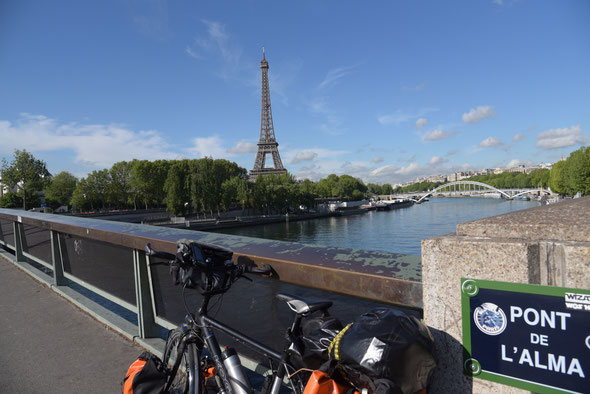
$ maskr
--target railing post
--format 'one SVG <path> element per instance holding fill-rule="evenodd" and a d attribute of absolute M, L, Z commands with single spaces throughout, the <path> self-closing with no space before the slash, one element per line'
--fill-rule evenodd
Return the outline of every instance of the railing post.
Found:
<path fill-rule="evenodd" d="M 143 338 L 160 337 L 160 329 L 155 320 L 154 309 L 152 304 L 151 289 L 149 280 L 147 259 L 143 258 L 143 252 L 138 250 L 133 251 L 135 281 L 136 297 L 137 310 L 139 337 Z"/>
<path fill-rule="evenodd" d="M 60 237 L 58 232 L 50 229 L 51 248 L 52 262 L 53 266 L 54 278 L 54 284 L 57 286 L 63 286 L 67 284 L 66 280 L 63 273 L 63 264 L 61 250 L 59 242 L 60 242 Z"/>
<path fill-rule="evenodd" d="M 21 218 L 19 215 L 18 222 L 13 222 L 13 227 L 15 246 L 15 262 L 25 262 L 25 258 L 23 252 L 23 236 L 22 227 Z"/>

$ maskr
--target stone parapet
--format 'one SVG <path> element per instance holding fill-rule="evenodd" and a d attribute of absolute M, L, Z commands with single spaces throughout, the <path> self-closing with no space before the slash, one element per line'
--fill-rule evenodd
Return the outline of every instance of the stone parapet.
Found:
<path fill-rule="evenodd" d="M 547 206 L 539 207 L 458 225 L 457 233 L 433 238 L 422 241 L 422 273 L 424 316 L 426 324 L 431 327 L 435 337 L 439 364 L 431 392 L 438 393 L 491 392 L 512 393 L 525 392 L 515 388 L 465 376 L 462 371 L 463 358 L 460 278 L 466 278 L 586 289 L 590 288 L 590 196 Z"/>

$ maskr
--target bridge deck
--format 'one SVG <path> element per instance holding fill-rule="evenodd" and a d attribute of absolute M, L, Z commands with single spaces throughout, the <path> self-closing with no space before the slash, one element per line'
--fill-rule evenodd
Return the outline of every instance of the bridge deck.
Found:
<path fill-rule="evenodd" d="M 142 350 L 137 346 L 102 325 L 59 296 L 44 285 L 40 284 L 3 257 L 0 252 L 0 366 L 0 391 L 7 393 L 120 393 L 122 377 L 128 366 Z"/>

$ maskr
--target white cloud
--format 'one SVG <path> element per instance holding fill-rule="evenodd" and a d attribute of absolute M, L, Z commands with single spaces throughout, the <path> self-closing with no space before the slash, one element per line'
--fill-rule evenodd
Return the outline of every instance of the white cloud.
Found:
<path fill-rule="evenodd" d="M 386 165 L 373 170 L 369 175 L 372 178 L 390 178 L 399 173 L 396 172 L 400 169 L 398 167 L 391 165 Z"/>
<path fill-rule="evenodd" d="M 465 123 L 475 123 L 492 116 L 496 114 L 495 113 L 492 106 L 478 106 L 477 108 L 473 108 L 467 113 L 463 114 L 462 118 Z"/>
<path fill-rule="evenodd" d="M 205 28 L 206 32 L 196 36 L 192 44 L 185 46 L 185 52 L 190 56 L 199 60 L 204 59 L 210 56 L 221 60 L 221 64 L 216 70 L 217 74 L 224 79 L 237 78 L 241 72 L 241 58 L 243 50 L 233 38 L 225 25 L 217 21 L 201 20 Z"/>
<path fill-rule="evenodd" d="M 424 141 L 432 141 L 449 138 L 452 136 L 452 133 L 447 132 L 441 129 L 436 129 L 426 134 L 423 138 Z"/>
<path fill-rule="evenodd" d="M 401 88 L 405 91 L 420 91 L 424 90 L 425 86 L 426 86 L 426 82 L 423 82 L 415 86 L 410 87 L 406 86 L 404 86 Z"/>
<path fill-rule="evenodd" d="M 218 159 L 221 158 L 225 158 L 227 155 L 227 150 L 223 148 L 221 139 L 217 136 L 213 136 L 209 137 L 200 137 L 192 139 L 193 146 L 186 150 L 196 155 L 201 158 L 204 157 L 210 157 Z"/>
<path fill-rule="evenodd" d="M 311 161 L 317 158 L 318 154 L 317 152 L 311 151 L 299 151 L 291 161 L 291 163 L 295 164 L 304 161 Z"/>
<path fill-rule="evenodd" d="M 130 5 L 134 14 L 133 21 L 139 32 L 144 35 L 155 39 L 161 41 L 165 40 L 171 36 L 168 13 L 167 4 L 165 0 L 150 0 L 152 1 L 130 2 L 126 3 Z"/>
<path fill-rule="evenodd" d="M 256 144 L 244 141 L 240 141 L 235 145 L 227 150 L 227 153 L 240 155 L 241 154 L 246 154 L 255 153 L 257 150 L 257 146 Z"/>
<path fill-rule="evenodd" d="M 357 66 L 344 66 L 346 67 L 341 67 L 329 70 L 326 76 L 322 82 L 318 86 L 319 89 L 323 88 L 329 85 L 334 83 L 345 76 L 351 73 Z"/>
<path fill-rule="evenodd" d="M 504 145 L 502 141 L 495 137 L 489 137 L 484 140 L 480 142 L 479 147 L 484 147 L 498 148 Z"/>
<path fill-rule="evenodd" d="M 514 135 L 512 140 L 515 142 L 515 143 L 520 141 L 525 138 L 525 135 L 522 133 L 518 133 Z"/>
<path fill-rule="evenodd" d="M 433 112 L 439 110 L 436 108 L 423 108 L 416 112 L 405 112 L 399 109 L 394 112 L 395 113 L 383 115 L 378 117 L 378 122 L 383 125 L 398 125 L 409 121 L 416 118 L 421 117 L 428 113 Z"/>
<path fill-rule="evenodd" d="M 32 115 L 24 113 L 14 124 L 8 121 L 0 121 L 0 154 L 11 154 L 16 149 L 25 149 L 31 152 L 51 152 L 72 151 L 75 155 L 74 159 L 77 164 L 97 168 L 107 168 L 116 162 L 137 159 L 153 160 L 158 159 L 174 159 L 179 155 L 171 151 L 171 147 L 159 132 L 152 130 L 133 131 L 123 125 L 111 124 L 93 124 L 87 125 L 75 123 L 61 123 L 57 120 L 41 115 Z"/>
<path fill-rule="evenodd" d="M 378 117 L 378 120 L 380 124 L 385 125 L 398 125 L 404 122 L 406 122 L 415 117 L 411 114 L 404 113 L 398 110 L 393 114 L 385 115 Z"/>
<path fill-rule="evenodd" d="M 543 132 L 538 135 L 537 138 L 536 146 L 543 149 L 555 149 L 584 144 L 590 141 L 590 138 L 583 133 L 580 126 L 576 125 L 569 128 L 565 128 L 551 129 Z"/>
<path fill-rule="evenodd" d="M 521 161 L 518 159 L 512 159 L 506 166 L 506 168 L 513 168 L 517 167 L 521 165 Z"/>
<path fill-rule="evenodd" d="M 410 175 L 417 174 L 422 168 L 419 163 L 413 162 L 408 165 L 397 170 L 397 173 L 401 175 Z"/>
<path fill-rule="evenodd" d="M 374 163 L 380 163 L 384 161 L 384 158 L 377 156 L 372 159 L 373 164 Z"/>
<path fill-rule="evenodd" d="M 299 158 L 299 161 L 305 161 L 301 158 L 309 160 L 316 158 L 320 160 L 332 160 L 341 156 L 349 153 L 348 151 L 340 150 L 332 150 L 321 148 L 311 148 L 307 149 L 294 149 L 283 152 L 281 154 L 285 159 L 286 162 L 290 162 L 292 163 Z M 342 163 L 341 161 L 339 167 Z"/>
<path fill-rule="evenodd" d="M 317 97 L 309 101 L 308 105 L 311 112 L 320 116 L 323 118 L 321 123 L 317 127 L 325 134 L 334 136 L 343 134 L 342 127 L 342 120 L 339 114 L 329 105 L 327 97 Z"/>
<path fill-rule="evenodd" d="M 428 119 L 424 118 L 419 118 L 416 122 L 416 126 L 417 128 L 421 128 L 425 126 L 428 122 Z"/>
<path fill-rule="evenodd" d="M 429 161 L 429 166 L 437 166 L 442 164 L 448 161 L 448 160 L 439 156 L 432 156 L 430 160 Z"/>
<path fill-rule="evenodd" d="M 361 161 L 355 161 L 351 162 L 347 162 L 343 164 L 342 168 L 342 172 L 346 174 L 366 174 L 370 169 L 370 163 Z"/>

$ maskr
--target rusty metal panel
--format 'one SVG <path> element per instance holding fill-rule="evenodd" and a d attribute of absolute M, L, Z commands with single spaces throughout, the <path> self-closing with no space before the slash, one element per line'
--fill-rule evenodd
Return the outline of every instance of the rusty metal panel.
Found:
<path fill-rule="evenodd" d="M 234 259 L 245 258 L 258 264 L 267 262 L 272 266 L 281 281 L 318 288 L 335 292 L 418 308 L 422 308 L 421 266 L 419 257 L 388 253 L 319 246 L 187 230 L 68 216 L 0 209 L 0 219 L 14 220 L 16 215 L 21 216 L 23 223 L 110 244 L 143 250 L 147 241 L 151 242 L 153 248 L 174 253 L 176 249 L 176 242 L 180 239 L 186 238 L 221 246 L 234 250 Z"/>

